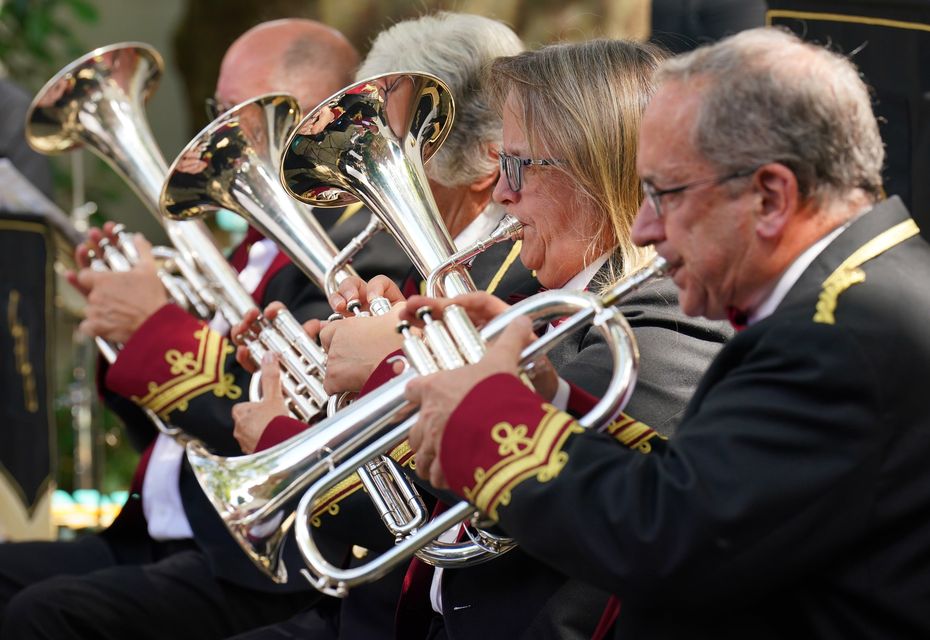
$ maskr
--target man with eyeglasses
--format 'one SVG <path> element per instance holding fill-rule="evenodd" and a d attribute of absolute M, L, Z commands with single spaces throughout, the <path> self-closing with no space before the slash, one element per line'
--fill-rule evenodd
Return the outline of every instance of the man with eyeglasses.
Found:
<path fill-rule="evenodd" d="M 149 245 L 140 239 L 141 264 L 130 271 L 97 273 L 85 268 L 70 278 L 89 298 L 84 329 L 124 345 L 115 363 L 99 375 L 108 404 L 125 420 L 129 440 L 146 451 L 135 475 L 131 496 L 114 525 L 101 534 L 85 536 L 74 542 L 0 544 L 0 638 L 222 638 L 289 617 L 320 596 L 304 581 L 293 578 L 288 585 L 276 586 L 251 563 L 223 526 L 184 460 L 183 448 L 166 436 L 158 435 L 137 404 L 156 411 L 167 422 L 204 441 L 213 450 L 224 456 L 242 453 L 233 437 L 231 406 L 248 391 L 248 374 L 234 361 L 234 348 L 219 321 L 205 324 L 170 303 L 157 276 Z M 215 105 L 222 110 L 267 92 L 284 91 L 296 95 L 303 110 L 309 109 L 350 82 L 359 58 L 344 36 L 322 24 L 305 20 L 281 20 L 259 25 L 242 35 L 227 51 L 218 80 Z M 330 310 L 324 295 L 270 241 L 252 232 L 230 258 L 243 285 L 261 306 L 280 299 L 300 319 L 325 316 Z M 370 262 L 373 273 L 389 272 L 398 277 L 408 269 L 405 258 L 392 268 L 391 256 L 401 253 L 385 238 Z M 325 212 L 331 229 L 343 229 L 336 221 L 352 217 L 337 210 Z M 100 240 L 101 231 L 94 230 L 90 243 Z M 289 550 L 289 561 L 297 561 L 296 549 Z M 86 246 L 77 257 L 86 264 Z"/>
<path fill-rule="evenodd" d="M 597 638 L 930 638 L 930 440 L 926 404 L 917 386 L 929 377 L 930 249 L 898 197 L 884 199 L 881 181 L 883 146 L 866 87 L 849 60 L 776 29 L 755 29 L 664 63 L 641 127 L 636 168 L 648 191 L 632 229 L 637 244 L 651 244 L 667 261 L 685 313 L 713 318 L 738 317 L 745 326 L 722 350 L 701 381 L 675 434 L 641 457 L 548 408 L 514 376 L 521 349 L 535 339 L 527 323 L 514 322 L 477 365 L 414 380 L 406 398 L 421 401 L 431 429 L 414 428 L 411 445 L 439 452 L 432 481 L 472 500 L 532 554 L 557 569 L 615 593 Z M 489 483 L 510 460 L 495 452 L 494 432 L 501 425 L 520 425 L 526 455 L 513 455 L 513 481 Z"/>

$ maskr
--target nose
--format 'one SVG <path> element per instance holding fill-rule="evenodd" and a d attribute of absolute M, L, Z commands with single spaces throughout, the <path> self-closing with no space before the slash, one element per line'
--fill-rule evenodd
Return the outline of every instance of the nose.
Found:
<path fill-rule="evenodd" d="M 657 244 L 665 239 L 664 221 L 657 214 L 649 198 L 647 197 L 642 201 L 632 227 L 631 232 L 631 238 L 636 245 L 643 246 Z"/>
<path fill-rule="evenodd" d="M 505 175 L 500 171 L 492 195 L 493 200 L 498 204 L 505 205 L 513 204 L 519 201 L 520 196 L 519 192 L 515 192 L 510 188 L 509 183 Z"/>

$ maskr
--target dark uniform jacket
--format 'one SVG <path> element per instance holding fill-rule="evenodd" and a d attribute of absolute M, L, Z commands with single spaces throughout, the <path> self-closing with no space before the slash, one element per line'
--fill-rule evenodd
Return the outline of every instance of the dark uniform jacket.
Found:
<path fill-rule="evenodd" d="M 542 563 L 519 547 L 495 560 L 466 569 L 445 570 L 441 579 L 444 626 L 449 639 L 485 638 L 490 639 L 591 638 L 610 593 Z M 729 325 L 684 316 L 678 309 L 676 288 L 669 279 L 661 279 L 628 296 L 619 306 L 631 325 L 639 347 L 641 359 L 639 381 L 630 402 L 630 412 L 663 434 L 671 434 L 700 378 L 732 330 Z M 613 366 L 607 345 L 599 331 L 589 326 L 566 339 L 549 354 L 560 377 L 599 397 L 605 391 Z M 613 437 L 629 446 L 647 451 L 656 432 L 640 423 L 619 420 L 612 425 Z M 482 423 L 495 417 L 476 404 L 469 414 Z M 569 525 L 582 526 L 572 515 L 566 515 Z"/>
<path fill-rule="evenodd" d="M 857 219 L 813 261 L 774 313 L 731 339 L 705 374 L 673 438 L 641 456 L 605 435 L 582 431 L 569 416 L 538 400 L 510 376 L 495 376 L 477 385 L 452 415 L 442 443 L 442 462 L 452 488 L 488 513 L 531 554 L 556 569 L 620 596 L 616 638 L 930 638 L 930 437 L 926 404 L 918 386 L 930 376 L 930 345 L 926 328 L 930 310 L 930 250 L 896 197 Z M 512 445 L 502 455 L 491 428 L 500 424 L 496 437 Z M 513 431 L 515 425 L 527 425 L 526 434 Z"/>
<path fill-rule="evenodd" d="M 323 541 L 333 538 L 367 547 L 375 554 L 391 546 L 394 541 L 380 521 L 357 476 L 353 476 L 324 497 L 314 508 L 312 523 L 315 538 Z M 342 640 L 369 640 L 393 637 L 394 616 L 406 567 L 402 566 L 375 583 L 354 588 L 343 602 L 338 637 Z M 487 291 L 512 304 L 539 291 L 539 284 L 519 261 L 520 243 L 505 242 L 492 246 L 476 258 L 469 272 L 478 289 Z M 282 416 L 272 421 L 259 442 L 258 449 L 265 449 L 297 434 L 307 428 L 305 424 Z M 405 442 L 391 453 L 392 457 L 403 465 L 409 465 L 413 459 Z M 305 625 L 306 629 L 317 629 L 318 616 L 311 610 L 305 616 L 305 620 L 291 620 L 292 626 Z M 391 377 L 390 367 L 382 367 L 365 386 L 373 388 Z M 338 562 L 338 557 L 326 555 L 331 562 Z M 432 505 L 432 499 L 425 493 L 427 504 Z M 275 629 L 279 633 L 284 633 L 284 629 Z M 336 629 L 330 634 L 336 638 Z M 370 555 L 362 561 L 372 560 Z"/>
<path fill-rule="evenodd" d="M 136 405 L 149 407 L 165 420 L 206 443 L 216 453 L 226 456 L 242 454 L 233 436 L 232 405 L 247 399 L 250 376 L 235 360 L 235 350 L 227 336 L 221 335 L 179 308 L 169 303 L 147 320 L 127 342 L 115 364 L 105 372 L 107 402 L 120 414 L 127 426 L 129 437 L 140 450 L 155 438 L 155 429 Z M 253 565 L 228 532 L 201 489 L 186 461 L 182 464 L 179 485 L 184 508 L 198 545 L 207 554 L 216 575 L 237 584 L 260 590 L 312 590 L 296 573 L 303 564 L 292 544 L 285 551 L 292 578 L 286 585 L 276 586 Z M 268 269 L 253 295 L 261 308 L 275 299 L 284 303 L 299 321 L 314 317 L 325 317 L 331 312 L 324 294 L 307 280 L 303 273 L 281 252 Z M 356 265 L 364 278 L 381 272 L 399 280 L 409 270 L 409 262 L 387 234 L 382 234 L 361 253 Z M 140 494 L 134 493 L 113 525 L 105 534 L 125 548 L 137 544 L 144 547 L 147 535 Z M 367 224 L 368 211 L 355 209 L 347 211 L 327 210 L 317 214 L 339 247 Z M 332 553 L 345 553 L 344 545 Z"/>
<path fill-rule="evenodd" d="M 445 630 L 450 638 L 590 638 L 610 593 L 565 575 L 517 549 L 492 561 L 468 569 L 446 570 L 441 583 Z M 669 280 L 660 280 L 631 295 L 621 306 L 639 342 L 642 358 L 640 385 L 632 403 L 666 433 L 673 429 L 704 370 L 730 333 L 729 325 L 687 318 L 678 310 L 675 286 Z M 563 377 L 596 395 L 604 392 L 612 367 L 607 346 L 598 330 L 589 327 L 569 337 L 549 353 L 554 365 Z M 374 617 L 370 603 L 380 597 L 371 584 L 364 595 L 353 590 L 344 604 L 342 639 L 392 637 L 384 616 Z M 399 605 L 396 629 L 398 638 L 424 638 L 431 608 L 424 587 L 415 594 L 405 593 Z M 629 446 L 645 452 L 658 432 L 634 420 L 619 420 L 609 427 L 614 437 Z M 316 506 L 315 515 L 331 527 L 340 527 L 346 507 L 345 492 L 358 490 L 347 485 L 333 492 L 331 499 Z M 365 544 L 379 548 L 391 543 L 381 529 L 375 529 L 383 540 L 377 544 L 368 538 Z M 404 573 L 396 571 L 382 583 L 399 582 Z M 411 453 L 402 444 L 404 462 L 410 463 Z M 386 368 L 372 377 L 385 379 Z"/>

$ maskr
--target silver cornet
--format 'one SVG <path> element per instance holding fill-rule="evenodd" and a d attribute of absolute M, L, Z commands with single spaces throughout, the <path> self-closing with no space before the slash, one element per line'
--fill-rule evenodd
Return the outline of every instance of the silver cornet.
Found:
<path fill-rule="evenodd" d="M 404 406 L 403 387 L 412 376 L 442 368 L 452 368 L 481 358 L 485 339 L 493 336 L 516 314 L 527 312 L 546 321 L 582 307 L 586 319 L 593 317 L 607 335 L 618 362 L 611 391 L 630 386 L 637 356 L 624 319 L 616 310 L 603 308 L 593 295 L 553 293 L 522 302 L 502 321 L 490 324 L 479 336 L 461 309 L 447 307 L 443 323 L 430 322 L 426 329 L 428 347 L 408 339 L 408 353 L 415 366 L 393 381 L 288 442 L 252 456 L 228 459 L 212 456 L 197 446 L 188 447 L 189 459 L 205 491 L 236 538 L 254 562 L 280 581 L 287 577 L 280 562 L 281 545 L 295 519 L 286 505 L 311 483 L 326 475 L 326 488 L 334 484 L 330 469 L 341 462 L 339 479 L 384 459 L 386 441 L 395 446 L 405 439 L 411 420 L 379 439 L 379 446 L 361 449 L 364 442 L 384 434 Z M 281 173 L 287 187 L 305 202 L 342 204 L 354 197 L 362 199 L 392 232 L 427 279 L 432 290 L 452 295 L 475 290 L 465 272 L 449 267 L 468 257 L 455 253 L 433 203 L 423 171 L 422 158 L 443 139 L 450 123 L 451 99 L 441 81 L 425 74 L 388 74 L 355 85 L 324 102 L 302 122 L 288 143 Z M 316 575 L 310 577 L 316 588 L 340 596 L 352 585 L 379 577 L 420 548 L 429 545 L 419 556 L 428 562 L 450 567 L 477 562 L 509 548 L 511 543 L 476 531 L 472 542 L 462 546 L 433 543 L 431 538 L 474 510 L 461 504 L 439 522 L 423 526 L 422 506 L 413 501 L 382 509 L 382 517 L 403 542 L 350 576 L 323 561 L 312 542 L 307 521 L 314 500 L 326 490 L 319 484 L 302 501 L 297 517 L 297 537 L 305 558 Z M 595 423 L 624 401 L 627 394 L 616 394 L 611 401 L 603 401 L 589 420 Z M 377 484 L 365 482 L 372 496 L 379 492 Z M 577 327 L 584 321 L 567 322 L 565 327 Z"/>
<path fill-rule="evenodd" d="M 144 103 L 156 88 L 164 66 L 160 55 L 147 44 L 128 42 L 96 49 L 63 68 L 37 94 L 27 114 L 25 139 L 40 153 L 55 154 L 86 147 L 102 159 L 128 183 L 146 207 L 164 227 L 173 249 L 155 249 L 156 255 L 166 259 L 180 272 L 180 277 L 169 277 L 166 272 L 160 274 L 168 292 L 178 303 L 205 318 L 219 311 L 232 323 L 255 305 L 240 284 L 236 275 L 215 245 L 207 228 L 201 222 L 177 222 L 165 220 L 158 209 L 159 194 L 167 169 L 144 115 Z M 125 234 L 115 243 L 104 243 L 103 252 L 94 268 L 129 269 L 136 259 L 135 247 Z M 148 412 L 156 426 L 165 433 L 178 438 L 180 431 L 168 426 L 152 412 Z M 118 346 L 97 341 L 104 356 L 112 362 L 118 352 Z"/>
<path fill-rule="evenodd" d="M 300 119 L 300 110 L 295 98 L 286 94 L 265 94 L 237 105 L 206 126 L 181 152 L 171 166 L 161 192 L 160 203 L 164 214 L 175 220 L 190 220 L 221 208 L 237 213 L 279 246 L 314 284 L 329 295 L 347 277 L 357 275 L 352 268 L 338 261 L 339 252 L 308 207 L 289 197 L 278 180 L 277 171 L 283 145 Z M 256 328 L 244 337 L 252 359 L 259 364 L 267 351 L 280 353 L 283 368 L 282 385 L 290 410 L 305 422 L 316 416 L 328 399 L 322 384 L 325 367 L 325 353 L 308 337 L 294 317 L 285 309 L 271 322 L 260 318 Z M 258 378 L 254 376 L 250 390 L 251 399 L 258 400 Z"/>

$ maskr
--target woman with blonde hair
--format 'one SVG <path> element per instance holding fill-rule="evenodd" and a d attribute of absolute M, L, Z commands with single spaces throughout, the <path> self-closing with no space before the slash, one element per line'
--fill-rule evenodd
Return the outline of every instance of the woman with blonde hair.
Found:
<path fill-rule="evenodd" d="M 637 248 L 630 239 L 631 227 L 643 195 L 635 169 L 639 123 L 653 90 L 652 75 L 663 55 L 650 45 L 617 40 L 597 40 L 576 44 L 561 44 L 496 60 L 488 70 L 492 99 L 503 116 L 503 141 L 494 199 L 525 225 L 521 259 L 545 287 L 596 291 L 640 269 L 652 256 L 652 250 Z M 600 619 L 609 594 L 558 573 L 518 549 L 495 560 L 466 569 L 435 571 L 430 592 L 433 615 L 428 632 L 422 617 L 410 614 L 418 607 L 402 598 L 397 627 L 403 637 L 498 638 L 591 638 Z M 728 326 L 686 317 L 679 311 L 674 283 L 659 279 L 620 304 L 636 335 L 641 355 L 640 380 L 630 402 L 632 414 L 658 431 L 644 436 L 670 434 L 701 375 L 730 332 Z M 612 359 L 599 331 L 588 328 L 564 341 L 548 355 L 558 376 L 536 376 L 537 391 L 559 409 L 572 409 L 580 399 L 568 382 L 597 397 L 604 393 L 610 374 Z M 420 413 L 421 431 L 443 420 L 458 403 L 459 389 L 429 383 L 428 379 L 414 382 L 408 397 L 417 403 L 429 395 L 429 410 Z M 406 317 L 413 322 L 416 308 L 428 304 L 438 313 L 451 301 L 464 306 L 478 325 L 506 310 L 505 303 L 478 292 L 449 301 L 414 297 L 407 300 Z M 417 450 L 417 473 L 428 479 L 437 454 L 412 434 L 410 444 Z M 613 430 L 617 439 L 632 447 L 619 428 Z M 502 459 L 508 447 L 500 446 Z"/>

